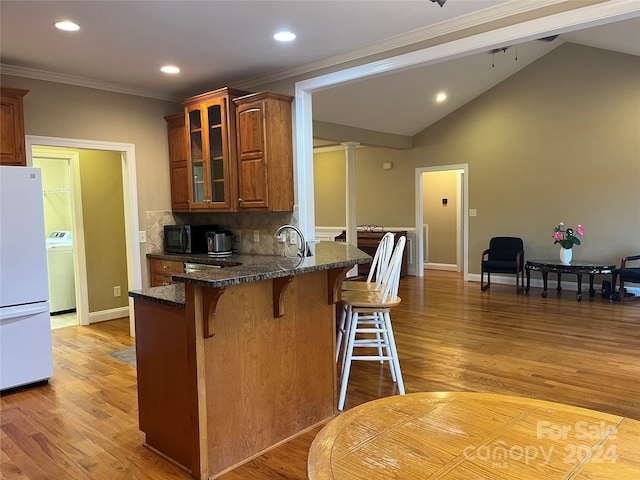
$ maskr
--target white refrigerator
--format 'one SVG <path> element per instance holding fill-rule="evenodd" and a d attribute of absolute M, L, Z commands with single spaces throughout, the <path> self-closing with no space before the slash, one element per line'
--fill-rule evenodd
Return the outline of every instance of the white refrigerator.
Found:
<path fill-rule="evenodd" d="M 0 166 L 0 390 L 24 385 L 50 378 L 53 374 L 52 344 L 50 322 L 47 265 L 41 169 L 25 167 Z"/>

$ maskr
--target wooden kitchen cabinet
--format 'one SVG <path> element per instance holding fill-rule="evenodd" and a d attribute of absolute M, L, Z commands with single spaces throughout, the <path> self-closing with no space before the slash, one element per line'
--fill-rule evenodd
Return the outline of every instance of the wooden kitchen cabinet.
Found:
<path fill-rule="evenodd" d="M 172 211 L 179 212 L 189 211 L 190 198 L 189 185 L 188 147 L 187 142 L 186 122 L 184 113 L 180 113 L 164 117 L 167 123 L 169 151 L 170 178 Z"/>
<path fill-rule="evenodd" d="M 1 87 L 0 148 L 0 165 L 26 166 L 26 154 L 23 103 L 23 98 L 29 90 Z"/>
<path fill-rule="evenodd" d="M 172 284 L 171 276 L 174 274 L 184 273 L 184 264 L 180 261 L 173 261 L 154 258 L 149 259 L 150 265 L 150 286 L 152 287 Z"/>
<path fill-rule="evenodd" d="M 236 97 L 249 93 L 227 88 L 223 88 L 186 99 L 182 103 L 185 109 L 188 175 L 189 211 L 233 211 L 237 209 L 236 137 L 235 132 L 235 105 L 231 100 Z"/>
<path fill-rule="evenodd" d="M 236 118 L 238 190 L 238 206 L 240 210 L 292 211 L 294 199 L 293 192 L 293 162 L 291 104 L 293 97 L 270 92 L 262 92 L 233 99 L 233 103 L 237 106 Z"/>

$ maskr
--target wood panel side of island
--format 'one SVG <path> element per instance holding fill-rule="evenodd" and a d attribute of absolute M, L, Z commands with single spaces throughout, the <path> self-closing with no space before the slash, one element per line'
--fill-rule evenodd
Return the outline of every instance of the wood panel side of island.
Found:
<path fill-rule="evenodd" d="M 146 434 L 146 445 L 170 459 L 195 476 L 199 470 L 198 435 L 197 375 L 195 361 L 195 345 L 193 328 L 190 332 L 186 309 L 137 298 L 134 303 L 135 307 L 136 348 L 139 420 L 140 429 Z"/>
<path fill-rule="evenodd" d="M 138 296 L 135 301 L 140 429 L 146 434 L 146 445 L 180 466 L 197 480 L 215 478 L 270 449 L 332 418 L 336 412 L 337 385 L 335 356 L 336 316 L 332 293 L 346 268 L 341 267 L 220 287 L 195 282 L 184 285 L 184 304 L 167 305 L 158 298 L 158 302 Z"/>
<path fill-rule="evenodd" d="M 293 276 L 282 295 L 283 315 L 274 319 L 273 296 L 274 281 L 268 280 L 228 287 L 217 303 L 215 318 L 216 327 L 214 336 L 204 339 L 204 373 L 206 377 L 206 404 L 209 477 L 215 477 L 317 424 L 334 416 L 336 409 L 335 327 L 335 307 L 328 303 L 328 271 Z"/>

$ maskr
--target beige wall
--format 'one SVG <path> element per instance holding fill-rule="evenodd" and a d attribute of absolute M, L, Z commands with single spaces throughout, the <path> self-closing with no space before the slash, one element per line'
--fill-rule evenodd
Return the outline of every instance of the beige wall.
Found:
<path fill-rule="evenodd" d="M 357 224 L 379 225 L 391 228 L 403 228 L 415 226 L 413 183 L 407 184 L 407 179 L 413 179 L 415 168 L 407 159 L 408 151 L 371 147 L 356 149 L 356 189 L 357 207 L 356 218 Z M 314 154 L 314 181 L 316 226 L 344 226 L 346 222 L 346 197 L 345 193 L 346 163 L 344 149 L 328 152 Z M 382 168 L 385 162 L 391 162 L 394 167 L 388 171 Z"/>
<path fill-rule="evenodd" d="M 586 231 L 583 244 L 574 251 L 574 260 L 595 260 L 619 263 L 621 257 L 638 251 L 640 245 L 640 64 L 638 57 L 570 44 L 565 44 L 418 135 L 411 155 L 413 163 L 434 165 L 469 163 L 469 205 L 477 210 L 478 216 L 469 218 L 470 271 L 478 274 L 480 254 L 494 235 L 512 235 L 524 238 L 526 258 L 557 258 L 559 248 L 551 239 L 552 229 L 560 220 L 571 226 L 582 224 Z"/>
<path fill-rule="evenodd" d="M 400 226 L 414 225 L 415 167 L 469 164 L 469 207 L 477 210 L 478 216 L 469 218 L 469 272 L 479 273 L 480 256 L 492 236 L 512 235 L 524 238 L 526 258 L 557 258 L 559 248 L 551 239 L 552 229 L 560 220 L 571 226 L 581 223 L 586 231 L 583 244 L 574 251 L 574 259 L 605 261 L 618 264 L 623 256 L 638 252 L 640 248 L 640 87 L 640 59 L 634 56 L 566 43 L 416 136 L 413 150 L 357 149 L 358 201 L 358 223 L 379 223 Z M 316 203 L 328 196 L 322 184 L 316 182 Z M 317 206 L 317 225 L 322 219 L 332 226 L 331 218 Z M 394 161 L 393 171 L 381 170 L 381 161 Z"/>
<path fill-rule="evenodd" d="M 95 312 L 128 306 L 128 295 L 125 228 L 121 155 L 117 152 L 79 150 L 80 175 L 87 274 L 87 281 L 89 312 Z M 114 297 L 114 286 L 121 286 L 121 297 Z"/>
<path fill-rule="evenodd" d="M 137 171 L 139 218 L 142 223 L 145 211 L 170 209 L 170 200 L 167 137 L 165 115 L 179 112 L 183 109 L 179 103 L 170 102 L 45 81 L 2 75 L 1 82 L 3 86 L 28 89 L 29 93 L 24 98 L 25 124 L 25 135 L 35 135 L 134 144 L 135 148 Z"/>
<path fill-rule="evenodd" d="M 343 149 L 314 154 L 314 186 L 315 196 L 314 200 L 315 206 L 315 222 L 317 226 L 334 227 L 346 227 L 346 168 L 345 153 Z M 358 157 L 362 150 L 360 148 L 357 152 Z"/>
<path fill-rule="evenodd" d="M 458 206 L 457 197 L 457 181 L 458 173 L 454 171 L 445 171 L 441 172 L 426 172 L 422 174 L 423 188 L 423 222 L 428 225 L 429 238 L 425 243 L 428 249 L 428 254 L 425 258 L 429 263 L 452 264 L 457 264 L 457 210 Z M 443 205 L 443 198 L 447 198 L 447 204 Z"/>
<path fill-rule="evenodd" d="M 25 135 L 34 135 L 133 144 L 135 148 L 138 212 L 140 230 L 146 230 L 146 212 L 167 210 L 171 209 L 170 198 L 167 137 L 165 115 L 180 112 L 182 107 L 179 103 L 157 100 L 45 81 L 2 75 L 1 82 L 3 86 L 27 89 L 29 93 L 24 97 Z M 140 247 L 143 285 L 148 285 L 147 262 L 145 256 L 146 250 L 144 244 Z"/>

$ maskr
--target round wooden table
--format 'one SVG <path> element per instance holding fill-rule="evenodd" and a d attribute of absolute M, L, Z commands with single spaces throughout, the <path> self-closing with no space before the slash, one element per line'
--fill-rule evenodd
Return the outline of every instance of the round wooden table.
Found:
<path fill-rule="evenodd" d="M 462 480 L 484 479 L 539 480 L 571 479 L 576 480 L 597 479 L 640 480 L 640 421 L 567 405 L 525 398 L 500 395 L 463 392 L 436 392 L 387 397 L 358 406 L 336 417 L 319 432 L 309 451 L 308 476 L 310 480 L 386 480 L 390 479 L 413 480 L 435 479 Z"/>

